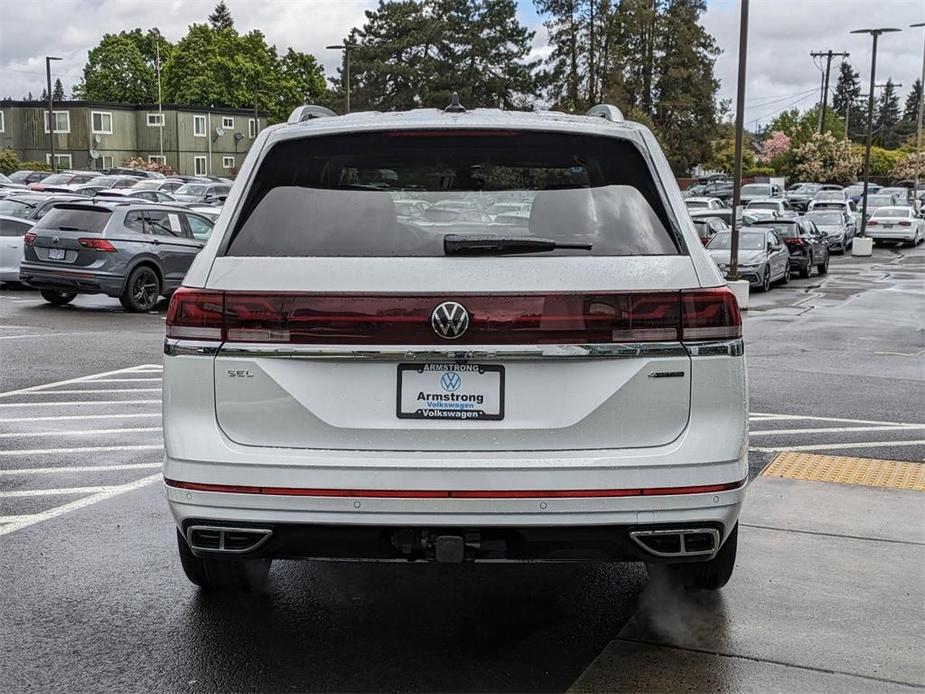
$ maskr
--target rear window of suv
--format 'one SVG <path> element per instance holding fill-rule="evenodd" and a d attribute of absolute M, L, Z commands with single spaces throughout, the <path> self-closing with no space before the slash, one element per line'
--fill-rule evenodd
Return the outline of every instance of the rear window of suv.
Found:
<path fill-rule="evenodd" d="M 112 213 L 110 210 L 89 208 L 63 207 L 57 207 L 51 209 L 35 227 L 41 229 L 72 231 L 82 231 L 94 233 L 101 233 L 105 227 Z"/>
<path fill-rule="evenodd" d="M 533 132 L 429 130 L 318 136 L 277 143 L 269 152 L 254 179 L 224 254 L 232 256 L 443 256 L 445 235 L 541 239 L 592 246 L 588 249 L 559 249 L 543 255 L 677 255 L 680 250 L 647 163 L 632 143 L 614 138 Z"/>

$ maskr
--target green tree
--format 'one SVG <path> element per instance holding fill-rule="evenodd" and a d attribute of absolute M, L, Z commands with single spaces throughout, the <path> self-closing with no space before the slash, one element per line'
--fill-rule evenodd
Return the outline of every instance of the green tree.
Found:
<path fill-rule="evenodd" d="M 88 60 L 83 71 L 83 78 L 78 90 L 82 99 L 97 101 L 136 103 L 150 103 L 156 100 L 156 75 L 145 59 L 135 42 L 124 34 L 106 34 L 98 46 L 89 51 Z"/>
<path fill-rule="evenodd" d="M 65 91 L 60 79 L 60 78 L 56 79 L 54 84 L 52 93 L 52 97 L 54 101 L 64 101 L 66 97 Z"/>
<path fill-rule="evenodd" d="M 210 24 L 213 29 L 229 29 L 233 28 L 233 19 L 229 10 L 224 0 L 220 0 L 213 11 L 208 18 Z"/>
<path fill-rule="evenodd" d="M 900 133 L 896 130 L 900 120 L 899 97 L 892 79 L 888 79 L 881 92 L 876 105 L 874 115 L 874 139 L 876 143 L 883 147 L 890 149 L 897 147 L 901 139 Z"/>
<path fill-rule="evenodd" d="M 854 70 L 849 62 L 844 61 L 840 64 L 838 78 L 833 95 L 832 110 L 841 118 L 847 120 L 850 128 L 849 137 L 854 133 L 858 140 L 864 139 L 866 114 L 861 99 L 862 90 L 859 77 L 859 73 Z"/>
<path fill-rule="evenodd" d="M 922 84 L 921 79 L 916 79 L 907 96 L 900 121 L 897 128 L 899 138 L 904 139 L 916 132 L 919 105 L 922 97 Z"/>
<path fill-rule="evenodd" d="M 163 69 L 163 88 L 165 101 L 172 103 L 185 104 L 236 106 L 232 101 L 225 85 L 219 81 L 216 69 L 220 63 L 228 57 L 221 55 L 216 32 L 205 24 L 193 24 L 186 35 L 175 46 Z"/>
<path fill-rule="evenodd" d="M 280 73 L 279 96 L 281 103 L 280 110 L 289 112 L 299 105 L 309 103 L 317 103 L 323 99 L 326 91 L 326 83 L 322 68 L 312 55 L 299 52 L 290 47 L 280 62 Z"/>

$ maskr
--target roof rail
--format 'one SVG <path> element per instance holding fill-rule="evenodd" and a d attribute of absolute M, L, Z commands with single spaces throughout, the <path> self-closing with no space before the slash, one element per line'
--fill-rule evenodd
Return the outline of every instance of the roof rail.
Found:
<path fill-rule="evenodd" d="M 615 123 L 624 123 L 624 117 L 621 111 L 615 106 L 608 104 L 597 104 L 587 111 L 585 115 L 591 117 L 600 117 Z"/>
<path fill-rule="evenodd" d="M 317 118 L 326 117 L 332 117 L 338 114 L 325 107 L 317 105 L 304 105 L 295 108 L 290 115 L 287 121 L 288 124 L 294 124 Z"/>

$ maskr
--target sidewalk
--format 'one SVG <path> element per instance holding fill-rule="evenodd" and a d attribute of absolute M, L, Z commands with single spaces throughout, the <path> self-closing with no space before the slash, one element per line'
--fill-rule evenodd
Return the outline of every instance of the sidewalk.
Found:
<path fill-rule="evenodd" d="M 719 692 L 906 692 L 925 687 L 925 494 L 920 490 L 925 479 L 921 465 L 806 455 L 774 463 L 751 485 L 741 521 L 736 571 L 727 587 L 718 593 L 680 593 L 653 580 L 641 598 L 639 611 L 578 679 L 570 692 L 633 691 L 656 692 L 700 691 Z M 808 479 L 847 479 L 864 484 L 832 483 Z"/>

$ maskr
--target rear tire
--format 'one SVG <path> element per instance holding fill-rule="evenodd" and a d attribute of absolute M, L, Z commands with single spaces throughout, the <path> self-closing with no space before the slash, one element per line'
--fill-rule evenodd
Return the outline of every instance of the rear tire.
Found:
<path fill-rule="evenodd" d="M 152 310 L 156 304 L 161 291 L 160 282 L 157 273 L 149 266 L 143 265 L 136 268 L 130 273 L 120 298 L 120 302 L 127 312 L 146 312 Z"/>
<path fill-rule="evenodd" d="M 760 286 L 760 291 L 765 292 L 769 292 L 771 285 L 771 278 L 770 267 L 767 267 L 763 276 L 762 283 Z"/>
<path fill-rule="evenodd" d="M 45 289 L 39 291 L 43 299 L 47 302 L 55 306 L 62 306 L 71 302 L 76 296 L 76 292 L 69 292 L 57 290 Z"/>
<path fill-rule="evenodd" d="M 812 270 L 813 264 L 813 258 L 812 253 L 809 258 L 805 267 L 800 270 L 800 274 L 801 278 L 806 279 L 810 278 Z"/>
<path fill-rule="evenodd" d="M 258 591 L 267 583 L 269 570 L 272 562 L 270 559 L 206 559 L 195 556 L 189 547 L 183 534 L 177 529 L 177 538 L 180 561 L 185 574 L 191 582 L 207 591 L 250 592 Z"/>
<path fill-rule="evenodd" d="M 673 564 L 668 567 L 686 589 L 715 590 L 722 588 L 730 579 L 734 569 L 737 552 L 738 525 L 736 524 L 730 533 L 721 549 L 711 561 L 697 563 Z"/>
<path fill-rule="evenodd" d="M 819 275 L 823 275 L 827 274 L 829 268 L 830 256 L 827 254 L 825 261 L 817 266 L 817 270 Z"/>

